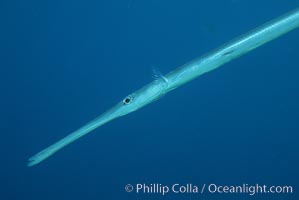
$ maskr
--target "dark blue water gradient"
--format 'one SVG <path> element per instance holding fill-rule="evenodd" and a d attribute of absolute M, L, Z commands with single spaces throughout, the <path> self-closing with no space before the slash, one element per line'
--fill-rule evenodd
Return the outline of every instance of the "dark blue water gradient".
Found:
<path fill-rule="evenodd" d="M 69 199 L 210 199 L 298 199 L 296 189 L 293 195 L 225 195 L 197 194 L 166 195 L 125 193 L 124 186 L 129 183 L 160 183 L 166 185 L 178 183 L 233 185 L 243 184 L 292 185 L 295 189 L 299 187 L 298 181 L 299 85 L 298 53 L 299 49 L 298 29 L 176 90 L 149 106 L 104 126 L 69 146 L 39 165 L 32 168 L 25 167 L 28 157 L 63 137 L 112 106 L 128 94 L 152 80 L 151 67 L 157 67 L 164 74 L 180 65 L 265 22 L 298 6 L 295 1 L 240 1 L 236 0 L 214 1 L 160 1 L 156 0 L 146 1 L 133 0 L 128 8 L 128 1 L 1 1 L 0 6 L 1 31 L 0 36 L 1 133 L 0 148 L 2 156 L 0 175 L 1 179 L 0 200 Z"/>

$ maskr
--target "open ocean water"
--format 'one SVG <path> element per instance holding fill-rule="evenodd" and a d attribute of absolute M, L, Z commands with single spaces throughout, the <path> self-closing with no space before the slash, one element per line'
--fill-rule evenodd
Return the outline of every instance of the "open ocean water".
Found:
<path fill-rule="evenodd" d="M 29 157 L 93 119 L 111 107 L 127 95 L 152 81 L 152 67 L 156 68 L 164 74 L 269 20 L 298 7 L 299 1 L 261 0 L 220 0 L 187 1 L 175 0 L 121 0 L 80 1 L 76 0 L 56 1 L 15 1 L 1 0 L 0 5 L 0 37 L 1 133 L 0 200 L 54 200 L 149 199 L 299 199 L 299 103 L 299 30 L 294 31 L 257 49 L 252 52 L 173 91 L 164 97 L 140 110 L 104 125 L 36 166 L 29 168 L 25 164 Z M 249 192 L 243 194 L 208 192 L 208 186 L 247 186 L 261 185 L 272 186 L 292 186 L 294 193 L 264 194 Z M 160 192 L 154 192 L 152 188 L 170 188 L 175 185 L 198 187 L 199 193 L 192 192 L 176 193 L 170 191 L 164 195 Z M 133 186 L 133 192 L 126 192 L 129 183 Z M 136 193 L 137 185 L 146 188 Z M 201 190 L 205 184 L 206 190 L 202 195 Z"/>

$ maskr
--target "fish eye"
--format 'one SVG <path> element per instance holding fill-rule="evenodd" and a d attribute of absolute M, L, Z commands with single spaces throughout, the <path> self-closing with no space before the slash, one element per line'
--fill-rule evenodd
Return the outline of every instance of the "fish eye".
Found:
<path fill-rule="evenodd" d="M 129 96 L 128 96 L 124 99 L 123 100 L 123 104 L 125 105 L 130 104 L 133 98 L 130 94 Z"/>

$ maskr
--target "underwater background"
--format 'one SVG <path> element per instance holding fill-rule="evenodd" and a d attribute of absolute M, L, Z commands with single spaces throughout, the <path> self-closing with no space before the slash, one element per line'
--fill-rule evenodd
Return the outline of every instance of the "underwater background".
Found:
<path fill-rule="evenodd" d="M 26 164 L 29 157 L 88 122 L 121 100 L 127 95 L 153 80 L 152 75 L 153 66 L 165 74 L 179 66 L 266 22 L 299 6 L 299 1 L 261 0 L 225 0 L 184 1 L 178 0 L 121 0 L 81 1 L 76 0 L 56 1 L 14 1 L 2 0 L 0 4 L 0 16 L 1 28 L 0 37 L 1 133 L 0 200 L 43 200 L 86 199 L 90 200 L 111 199 L 298 199 L 299 179 L 299 61 L 299 30 L 294 31 L 255 50 L 173 91 L 157 101 L 138 111 L 111 122 L 87 135 L 38 165 L 28 168 Z M 184 185 L 189 183 L 200 186 L 204 184 L 231 185 L 254 184 L 269 185 L 291 185 L 294 189 L 293 194 L 205 194 L 140 194 L 125 192 L 125 185 L 138 183 L 170 185 L 177 183 Z"/>

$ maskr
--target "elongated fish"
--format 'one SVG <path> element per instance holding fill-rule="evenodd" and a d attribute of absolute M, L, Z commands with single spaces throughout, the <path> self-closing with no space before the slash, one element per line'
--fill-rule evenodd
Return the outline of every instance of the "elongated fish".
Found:
<path fill-rule="evenodd" d="M 95 119 L 79 129 L 33 156 L 28 161 L 28 166 L 32 166 L 41 162 L 62 148 L 97 128 L 112 120 L 130 113 L 139 109 L 156 100 L 160 97 L 182 85 L 200 76 L 201 75 L 219 67 L 224 64 L 241 56 L 264 44 L 289 32 L 299 27 L 299 8 L 295 10 L 275 19 L 232 41 L 211 52 L 188 63 L 187 63 L 165 75 L 166 76 L 161 75 L 152 82 L 127 96 L 113 107 Z"/>

